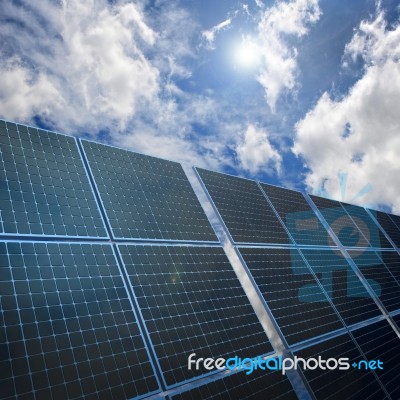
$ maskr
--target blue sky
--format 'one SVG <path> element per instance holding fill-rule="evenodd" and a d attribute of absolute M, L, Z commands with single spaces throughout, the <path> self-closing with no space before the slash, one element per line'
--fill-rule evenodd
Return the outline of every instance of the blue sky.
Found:
<path fill-rule="evenodd" d="M 325 191 L 336 198 L 400 212 L 400 114 L 397 107 L 400 102 L 400 9 L 398 1 L 384 0 L 378 3 L 370 0 L 210 1 L 141 0 L 137 1 L 16 1 L 0 0 L 1 13 L 0 20 L 0 113 L 3 118 L 83 137 L 87 137 L 153 155 L 284 186 L 318 193 Z M 365 195 L 355 197 L 365 187 Z"/>

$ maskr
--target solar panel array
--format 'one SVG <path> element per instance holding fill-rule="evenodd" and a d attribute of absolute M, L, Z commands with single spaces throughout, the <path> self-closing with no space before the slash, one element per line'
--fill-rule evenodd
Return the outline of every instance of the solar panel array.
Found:
<path fill-rule="evenodd" d="M 400 310 L 400 258 L 398 246 L 400 236 L 399 217 L 320 197 L 304 195 L 298 192 L 219 173 L 198 170 L 198 174 L 219 218 L 229 233 L 232 243 L 235 247 L 286 348 L 298 357 L 349 358 L 351 362 L 381 358 L 388 367 L 387 372 L 358 370 L 352 367 L 347 371 L 315 369 L 305 371 L 302 378 L 316 399 L 357 398 L 399 398 L 400 383 L 394 367 L 397 363 L 393 354 L 400 344 L 399 333 L 386 320 L 397 321 Z M 240 212 L 236 213 L 238 199 L 245 199 L 247 216 L 259 215 L 258 225 L 263 227 L 263 232 L 274 229 L 276 225 L 268 223 L 274 218 L 264 216 L 256 209 L 267 208 L 275 214 L 278 221 L 288 234 L 290 240 L 281 242 L 270 240 L 273 235 L 239 241 L 234 233 L 246 228 L 248 223 Z M 237 182 L 234 191 L 227 190 L 227 182 Z M 388 340 L 389 345 L 383 345 Z"/>
<path fill-rule="evenodd" d="M 0 120 L 0 399 L 129 399 L 134 398 L 209 399 L 376 398 L 400 398 L 396 354 L 399 350 L 400 300 L 400 217 L 265 184 L 202 169 L 196 172 L 239 257 L 241 266 L 233 268 L 180 164 L 89 141 Z M 343 371 L 310 370 L 284 375 L 279 371 L 210 371 L 205 365 L 188 369 L 188 356 L 194 352 L 197 358 L 278 356 L 252 306 L 253 301 L 242 286 L 241 272 L 246 273 L 264 309 L 274 328 L 266 328 L 270 337 L 277 333 L 287 355 L 304 356 L 349 357 L 351 362 L 382 358 L 385 370 L 366 371 L 353 368 Z"/>

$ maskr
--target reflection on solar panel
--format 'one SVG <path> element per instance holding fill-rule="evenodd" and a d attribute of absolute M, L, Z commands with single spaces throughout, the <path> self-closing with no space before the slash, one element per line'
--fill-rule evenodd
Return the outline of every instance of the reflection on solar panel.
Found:
<path fill-rule="evenodd" d="M 266 194 L 296 243 L 302 245 L 311 245 L 315 246 L 322 245 L 328 246 L 328 233 L 319 220 L 302 194 L 299 192 L 261 183 L 262 188 Z"/>
<path fill-rule="evenodd" d="M 400 247 L 400 228 L 394 222 L 390 215 L 386 213 L 378 211 L 370 210 L 371 213 L 376 216 L 376 218 L 378 222 L 385 231 L 387 234 L 397 247 Z"/>
<path fill-rule="evenodd" d="M 245 261 L 257 285 L 268 305 L 287 342 L 291 344 L 302 341 L 343 328 L 343 326 L 324 293 L 313 276 L 311 271 L 305 263 L 296 249 L 274 249 L 252 248 L 240 248 L 240 253 Z"/>
<path fill-rule="evenodd" d="M 188 356 L 194 352 L 198 357 L 228 357 L 235 355 L 242 357 L 254 357 L 272 352 L 272 348 L 222 248 L 211 247 L 156 246 L 118 245 L 119 249 L 158 358 L 166 381 L 169 386 L 208 372 L 204 369 L 196 370 L 188 370 Z"/>
<path fill-rule="evenodd" d="M 400 286 L 385 263 L 383 262 L 382 257 L 389 259 L 394 255 L 397 260 L 397 269 L 400 270 L 400 259 L 398 253 L 393 252 L 387 254 L 384 252 L 379 253 L 372 251 L 356 252 L 358 251 L 349 251 L 349 254 L 366 279 L 368 280 L 375 293 L 380 299 L 385 307 L 390 312 L 400 309 Z"/>
<path fill-rule="evenodd" d="M 368 360 L 379 360 L 383 362 L 383 370 L 377 368 L 376 373 L 379 379 L 383 384 L 386 390 L 393 399 L 400 399 L 400 374 L 398 358 L 400 353 L 400 339 L 385 319 L 372 325 L 353 331 L 352 334 Z"/>
<path fill-rule="evenodd" d="M 74 138 L 7 122 L 0 121 L 0 233 L 15 235 L 34 235 L 94 237 L 107 237 L 106 232 L 93 194 Z"/>
<path fill-rule="evenodd" d="M 220 215 L 235 242 L 254 243 L 269 243 L 288 244 L 291 242 L 287 233 L 278 219 L 257 185 L 254 181 L 214 172 L 198 168 L 196 169 Z"/>
<path fill-rule="evenodd" d="M 361 282 L 355 274 L 348 263 L 337 249 L 325 250 L 310 250 L 302 249 L 301 251 L 321 283 L 347 325 L 353 324 L 381 315 L 380 311 Z"/>
<path fill-rule="evenodd" d="M 172 400 L 223 400 L 228 399 L 232 400 L 237 399 L 257 400 L 261 399 L 288 400 L 295 400 L 297 397 L 294 392 L 287 377 L 280 372 L 262 371 L 254 371 L 251 375 L 247 375 L 243 372 L 231 374 L 221 379 L 179 394 L 171 397 Z"/>
<path fill-rule="evenodd" d="M 217 239 L 195 194 L 180 164 L 88 141 L 82 141 L 85 153 L 115 238 L 127 238 L 206 241 L 216 241 Z"/>
<path fill-rule="evenodd" d="M 365 209 L 359 206 L 352 205 L 344 203 L 341 204 L 357 226 L 371 246 L 381 248 L 393 248 L 392 246 L 377 226 Z"/>
<path fill-rule="evenodd" d="M 158 385 L 121 277 L 111 245 L 107 244 L 94 244 L 27 242 L 2 242 L 0 246 L 1 267 L 0 280 L 0 371 L 1 399 L 30 398 L 45 399 L 83 398 L 88 399 L 123 399 L 158 391 Z"/>
<path fill-rule="evenodd" d="M 361 370 L 352 367 L 347 370 L 323 370 L 319 368 L 312 370 L 307 370 L 303 372 L 313 391 L 317 400 L 341 399 L 352 400 L 369 399 L 371 400 L 387 398 L 379 383 L 371 371 Z M 307 359 L 312 357 L 318 359 L 319 355 L 324 361 L 332 358 L 339 359 L 337 358 L 348 357 L 350 363 L 362 361 L 363 357 L 348 334 L 345 334 L 340 336 L 299 351 L 294 353 L 296 356 Z"/>

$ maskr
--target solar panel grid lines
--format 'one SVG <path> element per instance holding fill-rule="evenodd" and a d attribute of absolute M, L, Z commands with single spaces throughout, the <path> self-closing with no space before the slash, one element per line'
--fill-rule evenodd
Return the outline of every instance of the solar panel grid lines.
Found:
<path fill-rule="evenodd" d="M 259 184 L 266 197 L 268 198 L 276 212 L 286 227 L 292 238 L 297 245 L 328 246 L 327 237 L 328 233 L 315 214 L 311 207 L 302 193 L 294 190 L 291 190 L 268 184 L 260 182 Z"/>
<path fill-rule="evenodd" d="M 98 243 L 5 241 L 0 244 L 1 273 L 0 278 L 0 314 L 2 321 L 0 358 L 2 399 L 25 397 L 40 399 L 45 398 L 76 398 L 99 399 L 140 397 L 159 391 L 159 385 L 144 342 L 111 245 Z"/>
<path fill-rule="evenodd" d="M 218 240 L 180 164 L 175 162 L 161 159 L 122 149 L 85 140 L 80 140 L 91 172 L 115 240 L 159 240 L 204 242 L 217 242 Z"/>
<path fill-rule="evenodd" d="M 396 252 L 387 252 L 365 251 L 360 254 L 358 251 L 347 250 L 351 258 L 370 285 L 388 312 L 397 311 L 400 307 L 400 255 Z M 397 275 L 399 280 L 395 280 Z M 383 260 L 386 259 L 388 264 Z"/>
<path fill-rule="evenodd" d="M 266 305 L 270 310 L 288 346 L 315 338 L 344 328 L 329 299 L 323 288 L 316 279 L 313 272 L 304 261 L 301 254 L 296 249 L 264 248 L 251 248 L 239 247 L 238 251 L 253 278 L 261 296 L 266 301 Z"/>
<path fill-rule="evenodd" d="M 355 205 L 340 202 L 341 205 L 345 210 L 364 237 L 367 240 L 371 247 L 380 248 L 384 248 L 393 249 L 392 244 L 388 241 L 386 237 L 369 213 L 362 207 Z"/>
<path fill-rule="evenodd" d="M 382 364 L 382 369 L 378 367 L 373 371 L 381 383 L 384 389 L 392 399 L 400 399 L 400 388 L 399 384 L 400 376 L 400 372 L 398 366 L 398 356 L 400 353 L 400 340 L 398 335 L 389 324 L 386 320 L 382 320 L 371 325 L 351 331 L 351 335 L 364 354 L 367 360 L 379 360 Z"/>
<path fill-rule="evenodd" d="M 287 245 L 292 243 L 287 231 L 269 204 L 261 190 L 255 181 L 226 174 L 211 171 L 200 168 L 195 169 L 202 182 L 204 187 L 216 210 L 228 231 L 231 237 L 236 244 L 242 243 L 257 244 L 276 244 Z"/>
<path fill-rule="evenodd" d="M 197 357 L 229 357 L 233 354 L 245 357 L 254 357 L 272 353 L 273 349 L 222 248 L 218 247 L 135 245 L 137 244 L 119 244 L 118 248 L 122 258 L 144 321 L 159 361 L 168 388 L 189 381 L 210 372 L 206 370 L 187 370 L 188 355 L 195 352 Z"/>
<path fill-rule="evenodd" d="M 303 372 L 317 400 L 335 400 L 340 398 L 352 400 L 359 399 L 371 400 L 380 399 L 388 399 L 390 398 L 384 390 L 373 371 L 361 370 L 354 368 L 347 369 L 349 370 L 309 369 Z M 366 360 L 359 348 L 348 333 L 344 334 L 303 349 L 293 352 L 297 356 L 306 359 L 320 357 L 325 360 L 332 358 L 337 359 L 343 357 L 347 357 L 350 363 Z"/>
<path fill-rule="evenodd" d="M 208 383 L 171 396 L 171 400 L 219 400 L 251 399 L 255 400 L 262 399 L 287 400 L 298 399 L 287 377 L 281 374 L 280 371 L 260 371 L 258 370 L 249 375 L 242 371 L 226 375 L 217 380 Z"/>
<path fill-rule="evenodd" d="M 378 222 L 379 224 L 389 237 L 394 244 L 397 249 L 400 247 L 400 228 L 399 224 L 396 224 L 390 214 L 380 211 L 372 210 L 368 210 L 370 214 L 372 214 Z"/>
<path fill-rule="evenodd" d="M 375 317 L 381 315 L 381 311 L 376 302 L 378 302 L 374 293 L 374 299 L 372 298 L 363 281 L 355 272 L 344 254 L 338 249 L 334 250 L 318 249 L 299 249 L 324 288 L 329 297 L 347 326 L 367 320 Z"/>
<path fill-rule="evenodd" d="M 1 187 L 0 196 L 0 222 L 1 230 L 0 235 L 7 236 L 21 236 L 19 235 L 50 237 L 107 238 L 103 222 L 96 202 L 90 187 L 87 175 L 74 138 L 39 129 L 24 126 L 0 120 L 0 183 Z"/>
<path fill-rule="evenodd" d="M 368 240 L 360 230 L 353 220 L 339 201 L 324 198 L 313 195 L 309 195 L 310 199 L 314 203 L 325 220 L 342 245 L 349 248 L 356 247 L 369 247 L 371 246 Z"/>

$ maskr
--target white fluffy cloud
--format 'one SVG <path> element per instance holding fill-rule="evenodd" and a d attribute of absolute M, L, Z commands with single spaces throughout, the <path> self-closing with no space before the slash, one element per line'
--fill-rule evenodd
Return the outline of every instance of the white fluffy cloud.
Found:
<path fill-rule="evenodd" d="M 215 50 L 215 43 L 216 35 L 217 35 L 219 31 L 226 29 L 229 27 L 232 21 L 230 18 L 228 18 L 210 29 L 202 32 L 202 36 L 206 43 L 207 48 L 211 50 Z"/>
<path fill-rule="evenodd" d="M 267 132 L 255 126 L 250 124 L 247 128 L 240 143 L 236 147 L 236 152 L 241 168 L 255 175 L 261 171 L 270 174 L 274 171 L 280 173 L 282 159 L 277 150 L 271 145 Z"/>
<path fill-rule="evenodd" d="M 338 100 L 332 99 L 328 93 L 324 93 L 316 104 L 296 126 L 296 135 L 293 151 L 303 157 L 310 171 L 307 177 L 307 183 L 310 190 L 315 191 L 322 186 L 336 198 L 340 198 L 340 190 L 337 177 L 341 173 L 348 173 L 348 187 L 346 200 L 351 200 L 363 186 L 371 184 L 373 190 L 366 196 L 361 196 L 357 201 L 391 206 L 394 212 L 400 212 L 400 160 L 399 156 L 400 146 L 400 115 L 398 111 L 400 100 L 400 25 L 388 30 L 383 13 L 379 11 L 377 17 L 371 21 L 363 21 L 345 50 L 344 66 L 360 57 L 365 63 L 364 75 L 357 81 L 344 98 Z"/>
<path fill-rule="evenodd" d="M 258 40 L 262 62 L 258 78 L 258 80 L 265 89 L 266 100 L 270 108 L 274 111 L 278 99 L 284 90 L 294 90 L 296 87 L 296 79 L 298 71 L 297 60 L 297 49 L 289 44 L 287 40 L 291 37 L 301 37 L 307 34 L 310 25 L 314 24 L 319 20 L 321 13 L 318 4 L 318 0 L 293 0 L 288 2 L 279 2 L 274 6 L 264 11 L 261 19 L 258 25 Z"/>

